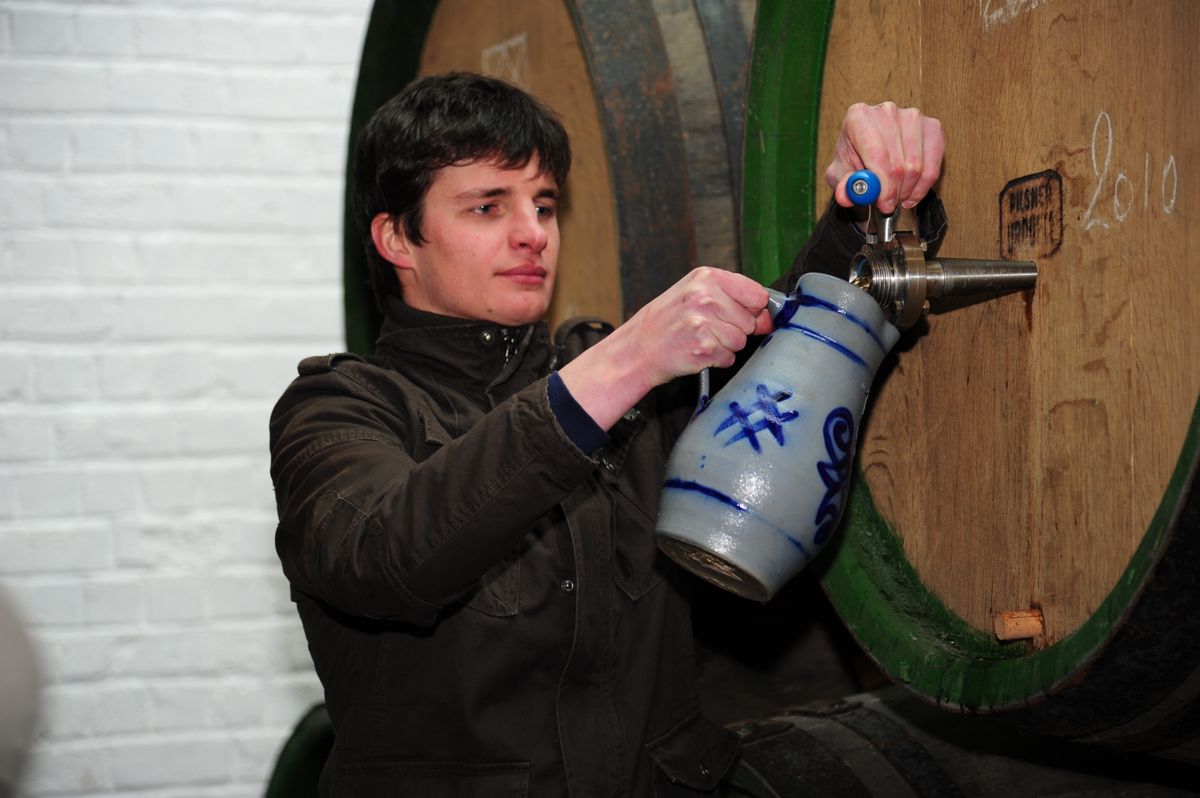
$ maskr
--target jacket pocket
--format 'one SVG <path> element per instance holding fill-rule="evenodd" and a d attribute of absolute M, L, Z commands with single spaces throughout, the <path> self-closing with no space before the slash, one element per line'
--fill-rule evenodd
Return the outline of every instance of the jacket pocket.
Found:
<path fill-rule="evenodd" d="M 477 763 L 390 760 L 344 764 L 337 769 L 333 796 L 340 798 L 527 798 L 529 783 L 529 764 L 525 762 Z"/>
<path fill-rule="evenodd" d="M 518 547 L 484 574 L 474 588 L 456 603 L 460 603 L 471 609 L 493 617 L 509 617 L 518 615 L 520 587 L 520 548 Z"/>
<path fill-rule="evenodd" d="M 713 791 L 732 765 L 738 753 L 739 739 L 737 735 L 713 722 L 699 713 L 692 713 L 665 734 L 646 743 L 645 748 L 657 766 L 655 794 L 659 796 L 688 795 Z"/>
<path fill-rule="evenodd" d="M 655 523 L 653 518 L 635 503 L 618 490 L 614 492 L 612 520 L 613 560 L 613 581 L 632 600 L 637 601 L 659 585 L 665 578 L 670 567 L 666 557 L 658 549 L 654 535 Z"/>

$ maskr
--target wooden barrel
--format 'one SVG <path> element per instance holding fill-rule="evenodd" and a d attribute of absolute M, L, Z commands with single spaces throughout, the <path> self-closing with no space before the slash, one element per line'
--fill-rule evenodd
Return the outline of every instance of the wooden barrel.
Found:
<path fill-rule="evenodd" d="M 738 269 L 737 185 L 739 178 L 745 75 L 754 7 L 752 0 L 536 0 L 518 3 L 488 0 L 377 0 L 368 25 L 351 123 L 351 143 L 372 112 L 416 76 L 452 70 L 483 72 L 507 79 L 544 100 L 560 114 L 571 138 L 575 158 L 560 218 L 562 237 L 558 283 L 550 313 L 552 323 L 577 315 L 593 315 L 620 322 L 700 262 Z M 379 323 L 366 282 L 366 263 L 347 197 L 344 261 L 347 342 L 352 351 L 369 351 Z"/>
<path fill-rule="evenodd" d="M 1195 132 L 1200 86 L 1200 18 L 1190 0 L 1138 3 L 1120 0 L 819 2 L 764 0 L 759 6 L 748 99 L 744 247 L 746 271 L 767 279 L 784 268 L 807 231 L 817 197 L 828 197 L 814 152 L 830 153 L 842 113 L 853 100 L 916 105 L 944 122 L 949 145 L 940 190 L 951 221 L 943 256 L 1033 258 L 1041 270 L 1036 291 L 935 314 L 902 343 L 876 385 L 870 417 L 859 436 L 859 475 L 843 533 L 819 567 L 829 597 L 859 642 L 891 677 L 946 708 L 988 713 L 1056 735 L 1200 762 L 1200 590 L 1194 571 L 1200 560 L 1200 494 L 1196 482 L 1200 413 L 1200 294 L 1189 287 L 1200 253 L 1200 139 Z M 1014 612 L 1043 619 L 1028 638 L 1001 640 L 996 625 Z"/>

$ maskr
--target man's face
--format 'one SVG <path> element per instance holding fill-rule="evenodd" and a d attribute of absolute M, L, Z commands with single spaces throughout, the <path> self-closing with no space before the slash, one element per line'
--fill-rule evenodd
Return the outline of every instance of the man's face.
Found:
<path fill-rule="evenodd" d="M 423 203 L 421 230 L 426 242 L 419 246 L 406 245 L 407 261 L 397 261 L 405 302 L 414 308 L 459 318 L 488 321 L 513 327 L 541 320 L 549 307 L 556 273 L 559 239 L 557 220 L 558 187 L 550 174 L 539 174 L 539 160 L 535 157 L 522 169 L 506 169 L 489 162 L 472 162 L 443 168 L 436 173 Z"/>

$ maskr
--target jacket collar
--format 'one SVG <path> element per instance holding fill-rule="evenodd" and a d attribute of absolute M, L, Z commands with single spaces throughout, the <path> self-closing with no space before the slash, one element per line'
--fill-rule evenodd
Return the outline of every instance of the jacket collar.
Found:
<path fill-rule="evenodd" d="M 376 345 L 376 353 L 388 366 L 397 367 L 402 360 L 406 373 L 422 366 L 440 378 L 460 385 L 477 387 L 487 391 L 521 371 L 531 374 L 514 391 L 552 369 L 547 326 L 544 321 L 519 327 L 508 327 L 488 322 L 453 318 L 412 308 L 393 295 L 387 299 L 384 321 Z"/>

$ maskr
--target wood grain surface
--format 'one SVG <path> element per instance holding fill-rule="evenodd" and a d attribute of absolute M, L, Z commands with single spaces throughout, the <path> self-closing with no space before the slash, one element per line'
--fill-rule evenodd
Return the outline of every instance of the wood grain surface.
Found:
<path fill-rule="evenodd" d="M 1138 3 L 1125 0 L 981 0 L 977 2 L 840 0 L 836 8 L 825 69 L 820 152 L 830 153 L 843 112 L 855 100 L 916 105 L 943 121 L 949 145 L 940 190 L 951 221 L 942 256 L 1034 258 L 1041 270 L 1036 291 L 937 313 L 903 340 L 876 385 L 870 417 L 859 441 L 859 459 L 875 502 L 897 533 L 922 580 L 956 613 L 979 629 L 989 630 L 996 613 L 1040 608 L 1046 623 L 1042 646 L 1063 639 L 1088 618 L 1122 575 L 1163 497 L 1200 391 L 1200 294 L 1189 285 L 1200 255 L 1197 111 L 1200 88 L 1197 9 L 1189 0 Z"/>

